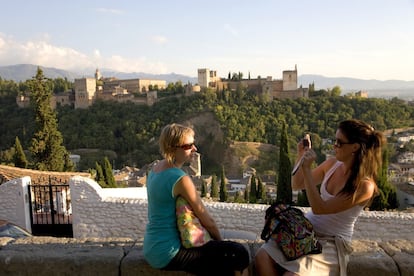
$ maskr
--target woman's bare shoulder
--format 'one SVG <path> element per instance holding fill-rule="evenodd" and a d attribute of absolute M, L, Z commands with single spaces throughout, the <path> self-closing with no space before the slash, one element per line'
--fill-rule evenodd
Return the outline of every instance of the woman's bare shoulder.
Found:
<path fill-rule="evenodd" d="M 376 184 L 375 182 L 372 178 L 368 178 L 363 179 L 360 184 L 360 189 L 357 189 L 361 192 L 359 192 L 359 196 L 364 197 L 362 198 L 367 197 L 371 198 L 372 197 L 374 193 L 376 188 Z"/>
<path fill-rule="evenodd" d="M 322 162 L 319 166 L 325 173 L 333 167 L 338 161 L 335 157 L 331 157 Z"/>

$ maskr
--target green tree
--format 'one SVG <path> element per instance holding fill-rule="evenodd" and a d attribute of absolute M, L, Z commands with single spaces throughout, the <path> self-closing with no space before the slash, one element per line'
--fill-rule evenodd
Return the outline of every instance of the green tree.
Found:
<path fill-rule="evenodd" d="M 217 177 L 214 173 L 212 176 L 211 185 L 211 195 L 210 193 L 211 198 L 218 198 L 219 196 L 219 189 L 217 181 Z"/>
<path fill-rule="evenodd" d="M 257 191 L 256 184 L 257 186 L 256 179 L 255 175 L 252 175 L 250 184 L 250 188 L 249 201 L 251 203 L 256 203 L 257 201 Z"/>
<path fill-rule="evenodd" d="M 53 80 L 53 93 L 55 94 L 65 92 L 72 86 L 70 82 L 69 82 L 66 77 L 65 79 L 59 77 Z"/>
<path fill-rule="evenodd" d="M 103 173 L 105 180 L 105 181 L 108 187 L 112 187 L 110 188 L 116 187 L 116 184 L 112 169 L 112 166 L 108 158 L 106 156 L 104 159 L 103 172 Z"/>
<path fill-rule="evenodd" d="M 62 135 L 58 129 L 58 125 L 56 115 L 50 104 L 52 93 L 50 84 L 43 75 L 43 71 L 38 67 L 36 76 L 30 81 L 29 86 L 31 90 L 31 95 L 30 99 L 35 113 L 36 126 L 36 130 L 32 139 L 30 150 L 32 154 L 34 167 L 39 170 L 46 171 L 64 171 L 65 167 L 65 154 L 67 154 L 66 148 L 63 145 L 63 139 Z"/>
<path fill-rule="evenodd" d="M 266 203 L 267 198 L 265 184 L 264 186 L 263 182 L 262 182 L 260 177 L 258 177 L 258 181 L 257 198 L 262 203 Z"/>
<path fill-rule="evenodd" d="M 280 143 L 279 150 L 280 148 L 279 157 L 279 168 L 277 190 L 277 201 L 281 201 L 287 203 L 291 203 L 292 201 L 291 175 L 292 168 L 291 163 L 289 156 L 289 148 L 287 136 L 286 124 L 283 122 Z"/>
<path fill-rule="evenodd" d="M 243 201 L 243 199 L 241 195 L 240 191 L 237 191 L 235 194 L 233 202 L 238 203 L 242 203 Z"/>
<path fill-rule="evenodd" d="M 70 156 L 69 152 L 66 151 L 64 154 L 64 171 L 68 172 L 71 171 L 75 171 L 75 165 L 71 159 L 70 160 Z"/>
<path fill-rule="evenodd" d="M 107 186 L 105 180 L 105 178 L 102 167 L 97 161 L 95 164 L 96 173 L 95 177 L 95 181 L 102 187 L 106 187 Z"/>
<path fill-rule="evenodd" d="M 225 175 L 224 166 L 222 165 L 221 175 L 220 190 L 220 201 L 222 202 L 226 202 L 228 198 L 227 189 L 227 180 Z"/>
<path fill-rule="evenodd" d="M 19 138 L 16 136 L 15 140 L 15 144 L 14 146 L 15 150 L 13 158 L 13 162 L 15 166 L 15 167 L 26 168 L 27 168 L 28 164 L 28 161 L 25 154 L 20 142 Z"/>
<path fill-rule="evenodd" d="M 383 153 L 382 164 L 378 177 L 376 182 L 379 190 L 379 196 L 375 197 L 370 207 L 371 210 L 377 210 L 398 209 L 398 201 L 396 192 L 396 188 L 388 180 L 388 176 L 387 172 L 388 168 L 388 151 L 386 148 Z"/>
<path fill-rule="evenodd" d="M 202 179 L 201 191 L 201 195 L 199 196 L 203 197 L 206 197 L 207 191 L 207 184 L 205 179 Z"/>
<path fill-rule="evenodd" d="M 331 91 L 331 96 L 340 96 L 341 92 L 341 88 L 338 86 L 334 86 Z"/>

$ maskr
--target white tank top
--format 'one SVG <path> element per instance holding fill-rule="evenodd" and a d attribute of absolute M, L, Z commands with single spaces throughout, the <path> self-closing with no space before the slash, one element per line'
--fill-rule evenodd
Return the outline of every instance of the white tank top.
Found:
<path fill-rule="evenodd" d="M 331 214 L 317 215 L 311 210 L 305 215 L 312 223 L 315 231 L 319 234 L 330 236 L 338 236 L 350 242 L 352 237 L 355 221 L 365 206 L 357 205 L 342 212 Z M 326 174 L 322 182 L 320 189 L 321 198 L 325 201 L 335 197 L 327 192 L 326 188 L 326 184 L 328 180 L 332 175 L 337 168 L 343 163 L 338 160 Z"/>

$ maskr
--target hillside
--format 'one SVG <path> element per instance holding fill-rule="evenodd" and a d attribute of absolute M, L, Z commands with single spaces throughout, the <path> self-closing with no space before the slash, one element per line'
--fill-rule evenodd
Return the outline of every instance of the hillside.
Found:
<path fill-rule="evenodd" d="M 253 167 L 257 170 L 262 172 L 271 170 L 275 170 L 276 159 L 278 154 L 276 146 L 272 145 L 253 142 L 240 142 L 234 141 L 227 145 L 225 141 L 223 132 L 218 122 L 215 118 L 212 112 L 199 113 L 195 116 L 180 123 L 192 126 L 196 132 L 196 144 L 202 160 L 209 162 L 203 158 L 203 153 L 208 152 L 209 158 L 215 163 L 224 165 L 226 169 L 225 173 L 227 177 L 240 177 L 245 169 L 249 167 Z"/>

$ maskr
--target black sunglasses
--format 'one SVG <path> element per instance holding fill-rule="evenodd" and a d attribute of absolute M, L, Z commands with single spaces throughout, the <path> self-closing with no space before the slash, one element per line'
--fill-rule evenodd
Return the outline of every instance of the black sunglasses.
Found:
<path fill-rule="evenodd" d="M 338 148 L 341 148 L 343 144 L 344 145 L 349 144 L 354 144 L 354 142 L 342 142 L 341 140 L 337 139 L 335 139 L 335 141 L 333 145 L 334 146 Z"/>
<path fill-rule="evenodd" d="M 186 144 L 179 146 L 176 147 L 181 148 L 184 150 L 189 150 L 193 148 L 194 145 L 195 147 L 195 143 L 189 143 L 191 144 Z"/>

